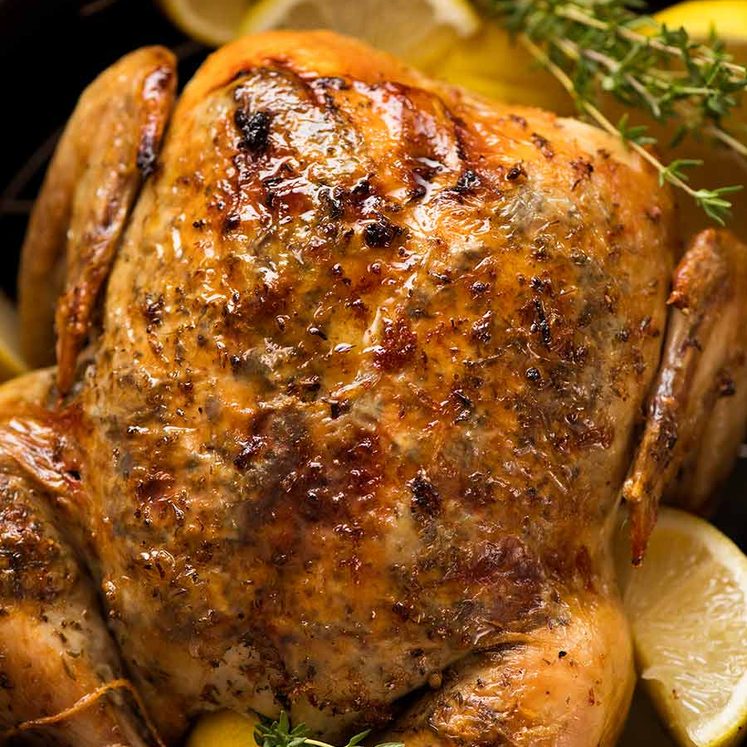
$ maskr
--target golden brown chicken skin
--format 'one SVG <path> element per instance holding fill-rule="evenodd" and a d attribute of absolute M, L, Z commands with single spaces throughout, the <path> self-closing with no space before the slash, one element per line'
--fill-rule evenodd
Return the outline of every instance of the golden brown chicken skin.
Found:
<path fill-rule="evenodd" d="M 176 744 L 195 715 L 221 706 L 275 716 L 282 709 L 330 739 L 370 725 L 412 747 L 612 744 L 626 712 L 633 676 L 629 636 L 611 574 L 610 529 L 633 451 L 635 427 L 658 369 L 672 268 L 678 251 L 671 198 L 647 166 L 597 129 L 543 112 L 486 102 L 427 78 L 352 40 L 326 33 L 274 33 L 245 38 L 213 54 L 189 84 L 174 111 L 157 164 L 134 204 L 106 289 L 101 330 L 94 327 L 71 391 L 63 371 L 57 407 L 77 413 L 63 458 L 75 461 L 80 509 L 57 514 L 59 523 L 73 524 L 121 659 L 166 744 Z M 65 328 L 64 301 L 57 322 Z"/>

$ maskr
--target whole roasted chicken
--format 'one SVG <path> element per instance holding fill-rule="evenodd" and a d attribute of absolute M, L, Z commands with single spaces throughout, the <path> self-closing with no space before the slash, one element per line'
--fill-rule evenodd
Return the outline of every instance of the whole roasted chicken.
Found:
<path fill-rule="evenodd" d="M 728 469 L 744 430 L 747 407 L 747 249 L 726 232 L 704 231 L 682 255 L 671 196 L 644 162 L 597 129 L 541 111 L 491 103 L 433 81 L 354 41 L 331 34 L 278 32 L 243 39 L 210 56 L 175 104 L 174 60 L 161 47 L 137 50 L 104 73 L 86 90 L 57 148 L 28 230 L 20 279 L 23 332 L 29 358 L 42 365 L 57 363 L 0 389 L 0 740 L 87 746 L 179 744 L 194 717 L 220 707 L 275 716 L 282 710 L 327 739 L 343 739 L 365 727 L 409 747 L 614 744 L 634 684 L 631 645 L 612 574 L 611 535 L 620 500 L 629 503 L 633 560 L 640 563 L 662 493 L 702 508 Z"/>

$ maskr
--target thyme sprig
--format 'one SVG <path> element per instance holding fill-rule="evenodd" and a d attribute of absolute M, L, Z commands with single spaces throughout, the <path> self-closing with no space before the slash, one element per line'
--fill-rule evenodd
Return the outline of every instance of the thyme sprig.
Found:
<path fill-rule="evenodd" d="M 714 34 L 706 43 L 691 40 L 684 29 L 670 29 L 635 11 L 643 5 L 637 0 L 483 0 L 483 4 L 515 35 L 541 65 L 554 75 L 573 98 L 578 110 L 609 132 L 620 137 L 656 169 L 661 183 L 667 182 L 684 191 L 716 222 L 724 224 L 731 207 L 728 195 L 740 189 L 740 184 L 711 190 L 691 187 L 687 171 L 702 164 L 699 160 L 677 159 L 666 165 L 648 148 L 658 142 L 645 124 L 630 125 L 626 115 L 616 126 L 600 111 L 599 100 L 602 94 L 612 95 L 628 107 L 645 113 L 656 122 L 674 124 L 673 146 L 690 137 L 708 137 L 743 157 L 747 156 L 747 147 L 726 124 L 740 102 L 742 92 L 747 86 L 747 70 L 734 62 Z"/>
<path fill-rule="evenodd" d="M 277 721 L 264 720 L 258 724 L 255 730 L 255 743 L 261 747 L 300 747 L 307 745 L 314 747 L 336 747 L 328 743 L 312 738 L 308 729 L 304 724 L 299 724 L 292 728 L 287 712 L 282 711 Z M 343 747 L 364 747 L 363 743 L 371 731 L 364 731 L 351 738 Z M 404 747 L 403 743 L 396 742 L 380 743 L 374 747 Z"/>

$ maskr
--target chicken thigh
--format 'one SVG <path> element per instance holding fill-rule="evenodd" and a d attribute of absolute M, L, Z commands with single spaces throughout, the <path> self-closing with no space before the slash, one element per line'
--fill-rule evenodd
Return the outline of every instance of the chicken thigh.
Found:
<path fill-rule="evenodd" d="M 154 49 L 99 85 L 104 115 L 128 126 L 103 167 L 95 144 L 73 166 L 56 158 L 26 241 L 21 278 L 25 328 L 39 361 L 49 358 L 51 315 L 33 307 L 42 268 L 66 276 L 57 310 L 57 384 L 47 373 L 18 414 L 10 405 L 0 444 L 8 472 L 0 561 L 30 526 L 14 513 L 20 482 L 61 551 L 79 586 L 59 584 L 48 603 L 91 621 L 78 687 L 59 692 L 59 676 L 17 651 L 21 645 L 0 618 L 0 723 L 15 737 L 36 735 L 35 718 L 62 745 L 124 744 L 178 744 L 194 716 L 220 707 L 275 716 L 282 710 L 332 739 L 371 726 L 411 747 L 614 744 L 634 684 L 631 645 L 612 574 L 611 532 L 652 389 L 650 425 L 626 487 L 634 512 L 636 560 L 641 558 L 663 486 L 651 477 L 656 455 L 669 447 L 667 469 L 675 473 L 685 457 L 651 431 L 663 407 L 692 393 L 691 381 L 724 380 L 724 345 L 690 361 L 690 377 L 666 400 L 671 377 L 656 378 L 665 337 L 672 271 L 681 253 L 671 196 L 644 162 L 593 127 L 543 111 L 490 103 L 424 77 L 383 54 L 334 34 L 276 32 L 242 39 L 210 56 L 180 97 L 159 147 L 170 109 L 170 58 Z M 714 390 L 714 397 L 741 392 L 744 381 L 744 270 L 744 247 L 727 234 L 710 233 L 695 249 L 721 261 L 734 286 L 718 303 L 703 304 L 696 318 L 743 320 L 729 339 L 730 391 Z M 0 602 L 9 615 L 47 637 L 62 659 L 68 656 L 43 601 L 25 604 L 12 586 L 22 569 L 10 563 Z M 124 681 L 96 698 L 100 728 L 72 726 L 63 709 L 85 712 L 84 691 Z M 110 211 L 93 209 L 80 180 L 108 185 Z M 730 449 L 741 438 L 746 402 L 740 397 L 725 437 Z M 85 141 L 85 120 L 77 112 L 60 147 Z M 706 427 L 707 415 L 684 407 L 683 430 Z M 49 186 L 61 183 L 65 214 L 56 213 Z M 32 675 L 40 696 L 32 705 L 20 684 Z"/>

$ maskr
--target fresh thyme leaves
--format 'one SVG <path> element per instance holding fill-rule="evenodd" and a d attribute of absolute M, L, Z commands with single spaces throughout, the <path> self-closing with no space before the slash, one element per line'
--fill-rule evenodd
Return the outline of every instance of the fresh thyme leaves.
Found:
<path fill-rule="evenodd" d="M 684 29 L 672 30 L 635 11 L 643 5 L 637 0 L 481 0 L 483 4 L 517 37 L 537 60 L 555 76 L 573 98 L 579 110 L 604 129 L 619 136 L 657 170 L 661 182 L 667 182 L 684 191 L 716 222 L 723 224 L 732 205 L 726 196 L 742 186 L 729 186 L 713 190 L 695 189 L 689 183 L 684 170 L 701 164 L 687 160 L 676 160 L 669 164 L 662 163 L 646 147 L 657 142 L 645 125 L 630 125 L 626 116 L 615 127 L 599 109 L 598 100 L 601 93 L 610 94 L 630 108 L 645 112 L 654 121 L 674 125 L 675 134 L 671 145 L 677 145 L 687 137 L 710 138 L 743 157 L 747 156 L 747 147 L 726 127 L 747 85 L 747 70 L 734 62 L 714 35 L 705 43 L 692 41 Z"/>
<path fill-rule="evenodd" d="M 255 735 L 255 743 L 261 747 L 301 747 L 305 745 L 316 747 L 336 747 L 328 743 L 314 739 L 309 736 L 310 732 L 303 723 L 292 728 L 288 716 L 284 710 L 280 715 L 278 720 L 274 721 L 265 720 L 256 726 Z M 370 732 L 365 731 L 351 738 L 343 747 L 364 747 L 363 742 Z M 374 747 L 404 747 L 404 744 L 397 742 L 380 743 Z"/>

